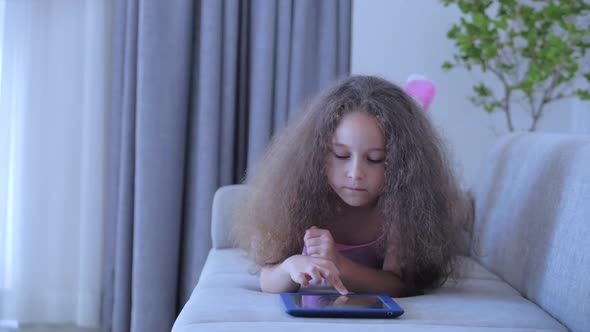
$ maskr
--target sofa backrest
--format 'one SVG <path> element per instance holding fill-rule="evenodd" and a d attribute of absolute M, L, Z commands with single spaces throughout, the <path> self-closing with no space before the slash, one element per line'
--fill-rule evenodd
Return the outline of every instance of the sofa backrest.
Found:
<path fill-rule="evenodd" d="M 539 134 L 521 133 L 506 136 L 499 140 L 482 164 L 472 191 L 475 202 L 475 220 L 471 250 L 476 259 L 573 331 L 587 331 L 590 325 L 590 137 L 560 134 Z"/>
<path fill-rule="evenodd" d="M 212 209 L 212 220 L 211 229 L 212 247 L 216 249 L 230 248 L 234 246 L 232 242 L 229 234 L 236 211 L 235 208 L 241 195 L 245 193 L 246 189 L 245 185 L 230 185 L 219 188 L 216 192 L 213 200 Z"/>

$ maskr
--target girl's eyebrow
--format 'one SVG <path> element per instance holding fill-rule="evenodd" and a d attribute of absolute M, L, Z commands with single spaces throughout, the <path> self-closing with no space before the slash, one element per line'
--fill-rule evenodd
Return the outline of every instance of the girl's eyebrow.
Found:
<path fill-rule="evenodd" d="M 350 147 L 342 143 L 336 142 L 331 143 L 335 146 L 343 147 L 348 148 Z M 370 148 L 366 150 L 369 151 L 386 151 L 382 148 Z"/>

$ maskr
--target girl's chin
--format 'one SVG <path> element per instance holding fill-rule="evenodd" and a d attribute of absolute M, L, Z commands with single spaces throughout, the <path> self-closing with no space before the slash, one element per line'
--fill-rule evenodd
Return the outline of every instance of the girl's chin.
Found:
<path fill-rule="evenodd" d="M 355 199 L 350 197 L 345 197 L 339 196 L 343 203 L 350 207 L 356 207 L 356 208 L 372 206 L 372 203 L 374 203 L 374 200 L 359 199 Z"/>

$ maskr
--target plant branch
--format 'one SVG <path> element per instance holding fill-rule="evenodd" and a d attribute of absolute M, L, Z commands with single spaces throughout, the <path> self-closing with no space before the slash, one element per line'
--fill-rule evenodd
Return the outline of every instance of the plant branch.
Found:
<path fill-rule="evenodd" d="M 531 110 L 533 110 L 532 115 L 533 119 L 531 127 L 530 126 L 529 131 L 535 131 L 539 120 L 543 113 L 544 106 L 549 103 L 554 99 L 549 97 L 552 93 L 556 86 L 559 79 L 560 72 L 559 67 L 555 69 L 549 87 L 545 89 L 542 97 L 539 102 L 538 106 L 534 105 L 533 96 L 530 97 L 530 102 Z"/>
<path fill-rule="evenodd" d="M 510 105 L 511 101 L 511 95 L 512 91 L 506 79 L 502 73 L 498 69 L 494 68 L 489 68 L 491 72 L 495 74 L 501 81 L 504 87 L 504 92 L 503 109 L 505 113 L 506 118 L 509 131 L 512 132 L 514 131 L 512 120 Z"/>
<path fill-rule="evenodd" d="M 484 74 L 489 70 L 492 76 L 501 82 L 504 91 L 495 96 L 491 88 L 480 82 L 472 87 L 477 95 L 469 98 L 475 106 L 484 108 L 486 112 L 503 111 L 509 131 L 514 131 L 513 112 L 522 108 L 531 116 L 530 131 L 536 130 L 539 121 L 549 104 L 568 96 L 577 96 L 582 99 L 590 99 L 590 92 L 587 88 L 581 89 L 573 84 L 573 80 L 578 74 L 586 76 L 590 65 L 590 30 L 586 29 L 587 24 L 577 24 L 576 19 L 590 18 L 590 5 L 580 0 L 559 3 L 535 1 L 531 2 L 507 1 L 500 1 L 494 16 L 490 7 L 493 1 L 459 0 L 441 0 L 445 5 L 456 4 L 463 14 L 458 23 L 453 25 L 447 33 L 448 38 L 454 40 L 458 51 L 453 55 L 454 63 L 447 61 L 442 65 L 443 69 L 451 69 L 456 66 L 463 66 L 469 71 L 476 67 L 480 68 Z"/>

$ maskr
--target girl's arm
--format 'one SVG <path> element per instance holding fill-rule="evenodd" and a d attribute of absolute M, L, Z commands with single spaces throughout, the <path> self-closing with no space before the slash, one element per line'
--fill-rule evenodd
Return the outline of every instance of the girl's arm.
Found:
<path fill-rule="evenodd" d="M 399 269 L 396 265 L 393 256 L 386 256 L 383 270 L 369 267 L 357 263 L 342 255 L 339 255 L 339 267 L 344 285 L 351 291 L 359 293 L 382 293 L 392 297 L 402 297 L 411 295 L 411 289 L 401 279 Z"/>
<path fill-rule="evenodd" d="M 411 293 L 410 287 L 401 280 L 401 270 L 394 254 L 387 254 L 384 261 L 383 269 L 379 269 L 371 268 L 355 262 L 349 259 L 337 251 L 335 247 L 335 243 L 329 230 L 317 228 L 313 226 L 306 231 L 304 238 L 304 242 L 308 253 L 313 257 L 321 257 L 333 262 L 340 273 L 340 278 L 347 289 L 357 293 L 383 293 L 393 297 L 409 296 Z"/>
<path fill-rule="evenodd" d="M 327 280 L 328 285 L 334 286 L 337 291 L 344 295 L 348 293 L 341 280 L 340 272 L 332 261 L 323 258 L 299 255 L 294 255 L 279 264 L 264 266 L 261 271 L 260 280 L 261 290 L 270 293 L 293 292 L 298 291 L 301 285 L 307 286 L 313 281 L 319 283 L 323 279 Z"/>
<path fill-rule="evenodd" d="M 298 291 L 300 287 L 300 284 L 295 283 L 290 276 L 281 265 L 285 262 L 273 265 L 267 265 L 262 268 L 260 276 L 260 285 L 263 292 L 271 293 L 294 292 Z"/>

